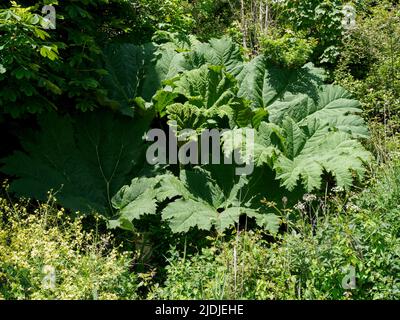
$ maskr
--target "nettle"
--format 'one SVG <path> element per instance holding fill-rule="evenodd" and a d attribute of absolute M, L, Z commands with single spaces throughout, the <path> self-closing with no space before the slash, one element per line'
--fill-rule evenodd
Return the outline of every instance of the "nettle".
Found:
<path fill-rule="evenodd" d="M 341 87 L 324 84 L 324 71 L 309 64 L 297 69 L 284 69 L 269 65 L 263 55 L 246 62 L 238 48 L 229 38 L 215 39 L 203 44 L 194 38 L 161 33 L 157 35 L 157 42 L 139 46 L 131 44 L 115 44 L 103 50 L 107 62 L 108 76 L 104 78 L 104 85 L 108 88 L 110 101 L 123 115 L 110 119 L 104 114 L 96 124 L 96 113 L 86 126 L 78 119 L 54 126 L 53 120 L 45 122 L 41 133 L 28 145 L 24 145 L 25 152 L 18 153 L 5 160 L 4 172 L 19 177 L 10 187 L 19 194 L 42 198 L 48 189 L 59 190 L 58 197 L 64 206 L 85 212 L 96 210 L 110 217 L 110 226 L 133 230 L 135 221 L 148 214 L 161 214 L 163 220 L 168 222 L 173 232 L 186 232 L 192 228 L 222 231 L 236 224 L 242 215 L 255 219 L 257 224 L 276 234 L 279 228 L 281 218 L 261 202 L 264 198 L 279 205 L 285 196 L 292 204 L 306 192 L 317 192 L 326 186 L 328 176 L 339 187 L 350 188 L 356 178 L 361 180 L 365 171 L 364 164 L 371 160 L 371 155 L 363 147 L 359 140 L 368 137 L 368 131 L 360 114 L 360 104 Z M 152 123 L 174 124 L 174 130 L 194 129 L 199 135 L 205 128 L 231 129 L 222 139 L 221 149 L 227 154 L 234 152 L 241 154 L 242 158 L 254 162 L 254 173 L 249 176 L 236 176 L 234 165 L 192 165 L 166 166 L 152 170 L 134 170 L 133 158 L 138 165 L 143 144 L 138 124 L 147 124 L 142 119 L 157 119 Z M 238 136 L 244 135 L 248 128 L 255 129 L 254 154 L 248 155 L 243 147 L 234 143 Z M 33 145 L 46 146 L 43 136 L 53 139 L 51 149 L 40 150 Z M 35 195 L 23 187 L 35 183 Z M 65 125 L 69 128 L 68 134 L 58 135 Z M 36 160 L 37 166 L 22 166 Z M 62 150 L 71 150 L 68 158 Z M 45 178 L 41 176 L 41 171 L 49 173 Z M 130 184 L 125 180 L 134 177 Z M 82 157 L 84 167 L 78 162 Z"/>

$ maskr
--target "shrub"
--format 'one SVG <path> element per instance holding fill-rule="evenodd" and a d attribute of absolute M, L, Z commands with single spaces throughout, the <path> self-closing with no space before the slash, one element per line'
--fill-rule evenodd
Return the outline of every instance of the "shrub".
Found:
<path fill-rule="evenodd" d="M 336 62 L 342 42 L 342 34 L 343 30 L 342 21 L 343 17 L 341 0 L 312 0 L 308 1 L 282 1 L 282 12 L 277 18 L 277 22 L 281 25 L 296 32 L 304 32 L 307 38 L 314 38 L 318 40 L 313 56 L 315 60 L 321 63 L 332 65 Z"/>
<path fill-rule="evenodd" d="M 316 45 L 316 41 L 313 39 L 307 39 L 300 35 L 288 33 L 276 39 L 267 37 L 261 37 L 260 43 L 262 52 L 271 63 L 290 68 L 297 68 L 303 66 L 310 58 Z"/>
<path fill-rule="evenodd" d="M 360 15 L 357 21 L 357 27 L 348 34 L 345 40 L 339 63 L 335 72 L 335 78 L 336 82 L 351 91 L 362 104 L 365 115 L 386 125 L 389 133 L 398 132 L 400 120 L 398 114 L 400 107 L 400 83 L 398 76 L 400 69 L 399 49 L 400 17 L 397 6 L 383 2 L 377 6 L 370 8 L 370 12 Z"/>
<path fill-rule="evenodd" d="M 156 214 L 158 206 L 167 199 L 171 200 L 163 211 L 163 219 L 170 220 L 173 232 L 184 232 L 193 227 L 208 230 L 214 225 L 222 230 L 235 223 L 242 213 L 255 218 L 274 233 L 279 226 L 276 216 L 260 211 L 258 198 L 265 196 L 280 201 L 284 195 L 296 202 L 296 195 L 288 194 L 303 188 L 308 192 L 321 190 L 327 183 L 323 172 L 330 174 L 333 182 L 342 187 L 350 188 L 354 180 L 363 180 L 365 169 L 364 164 L 372 158 L 357 139 L 368 138 L 368 131 L 360 115 L 359 103 L 345 90 L 338 86 L 324 85 L 325 71 L 310 64 L 291 69 L 272 66 L 263 54 L 245 62 L 236 44 L 230 38 L 212 39 L 206 44 L 189 37 L 185 43 L 169 33 L 171 42 L 141 46 L 122 44 L 110 47 L 108 69 L 112 75 L 107 79 L 115 102 L 119 102 L 121 113 L 135 108 L 136 114 L 145 114 L 145 118 L 135 118 L 145 126 L 147 117 L 157 117 L 171 125 L 176 121 L 178 137 L 183 129 L 191 128 L 197 135 L 206 128 L 234 129 L 223 136 L 223 151 L 228 155 L 238 151 L 242 158 L 252 162 L 258 171 L 246 179 L 236 180 L 232 167 L 226 166 L 222 170 L 203 167 L 200 174 L 192 172 L 189 165 L 181 168 L 180 178 L 172 180 L 172 185 L 189 186 L 176 189 L 170 188 L 171 182 L 160 174 L 156 179 L 134 179 L 129 187 L 127 180 L 136 176 L 136 163 L 140 167 L 140 151 L 142 144 L 142 126 L 126 117 L 116 116 L 106 113 L 95 113 L 60 119 L 58 114 L 39 117 L 42 130 L 36 134 L 23 135 L 21 141 L 25 152 L 16 152 L 5 160 L 0 171 L 18 178 L 11 183 L 11 190 L 19 195 L 42 200 L 48 190 L 59 190 L 60 204 L 69 209 L 89 212 L 93 211 L 112 216 L 115 208 L 118 221 L 113 220 L 112 225 L 132 229 L 131 222 L 145 214 Z M 236 144 L 248 130 L 244 128 L 255 127 L 254 155 L 248 154 Z M 192 185 L 199 185 L 196 179 L 211 186 L 197 192 Z M 237 205 L 241 191 L 246 195 L 239 211 Z M 166 191 L 161 193 L 155 191 L 160 186 L 167 186 Z M 152 58 L 156 51 L 158 59 L 154 62 Z M 278 179 L 282 188 L 275 187 Z M 27 167 L 28 162 L 36 165 Z"/>
<path fill-rule="evenodd" d="M 64 209 L 56 209 L 51 200 L 47 203 L 42 204 L 33 210 L 29 202 L 22 200 L 16 203 L 0 198 L 0 298 L 9 299 L 136 299 L 137 276 L 129 271 L 130 260 L 128 253 L 120 253 L 118 247 L 114 246 L 111 236 L 107 234 L 101 235 L 93 231 L 83 231 L 82 219 L 72 220 L 65 216 Z"/>

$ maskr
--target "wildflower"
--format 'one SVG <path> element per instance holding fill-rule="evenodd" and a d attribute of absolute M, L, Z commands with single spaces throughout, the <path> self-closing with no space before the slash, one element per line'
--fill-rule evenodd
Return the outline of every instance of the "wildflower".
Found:
<path fill-rule="evenodd" d="M 302 211 L 304 211 L 302 212 L 306 211 L 306 207 L 305 203 L 299 202 L 293 207 L 297 210 Z"/>
<path fill-rule="evenodd" d="M 306 202 L 312 202 L 316 200 L 317 199 L 316 195 L 310 194 L 306 194 L 303 196 L 303 200 Z"/>
<path fill-rule="evenodd" d="M 356 205 L 352 203 L 350 203 L 346 205 L 346 210 L 357 212 L 359 212 L 361 210 L 360 207 L 359 207 Z"/>

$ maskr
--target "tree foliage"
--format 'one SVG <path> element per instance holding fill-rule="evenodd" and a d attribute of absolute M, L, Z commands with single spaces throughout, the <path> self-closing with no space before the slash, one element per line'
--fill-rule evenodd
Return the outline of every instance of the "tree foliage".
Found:
<path fill-rule="evenodd" d="M 17 118 L 50 110 L 61 112 L 90 111 L 101 108 L 116 108 L 109 98 L 113 98 L 113 93 L 106 90 L 101 81 L 107 74 L 104 63 L 112 63 L 112 61 L 103 58 L 103 48 L 111 43 L 120 42 L 127 42 L 139 44 L 149 42 L 159 25 L 164 23 L 164 29 L 172 31 L 185 30 L 185 25 L 189 28 L 189 18 L 183 13 L 178 1 L 170 0 L 160 6 L 158 2 L 145 0 L 136 1 L 122 0 L 90 0 L 84 1 L 66 0 L 62 1 L 52 0 L 38 0 L 32 1 L 7 2 L 0 5 L 0 112 L 5 113 Z M 43 5 L 53 5 L 56 11 L 56 30 L 48 29 L 41 12 Z"/>

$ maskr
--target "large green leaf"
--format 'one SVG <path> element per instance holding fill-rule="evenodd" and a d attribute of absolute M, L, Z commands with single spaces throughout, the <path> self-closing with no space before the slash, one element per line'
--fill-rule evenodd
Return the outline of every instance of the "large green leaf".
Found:
<path fill-rule="evenodd" d="M 172 45 L 164 45 L 160 46 L 150 43 L 143 45 L 125 44 L 112 44 L 104 49 L 104 53 L 105 67 L 109 74 L 103 78 L 103 84 L 108 90 L 108 97 L 112 100 L 117 101 L 122 114 L 133 115 L 134 98 L 140 97 L 149 102 L 153 96 L 162 85 L 162 81 L 173 77 L 183 70 L 184 57 L 182 53 L 178 53 Z"/>
<path fill-rule="evenodd" d="M 283 129 L 273 123 L 261 122 L 261 123 L 255 135 L 253 132 L 254 137 L 253 146 L 247 144 L 252 142 L 245 137 L 249 134 L 249 128 L 237 128 L 227 131 L 222 135 L 223 151 L 226 156 L 229 157 L 235 152 L 239 153 L 241 160 L 247 163 L 253 161 L 256 166 L 260 166 L 267 164 L 272 167 L 277 154 L 279 154 L 284 147 Z"/>
<path fill-rule="evenodd" d="M 284 69 L 277 67 L 268 65 L 264 56 L 261 55 L 246 64 L 242 71 L 238 76 L 239 86 L 239 96 L 243 97 L 251 101 L 254 108 L 265 108 L 280 99 L 284 99 L 288 94 L 306 94 L 310 97 L 316 99 L 318 94 L 317 87 L 322 84 L 325 78 L 323 70 L 315 67 L 311 64 L 307 64 L 303 68 L 297 69 Z"/>
<path fill-rule="evenodd" d="M 212 177 L 209 172 L 203 169 L 198 168 L 192 171 L 183 170 L 179 179 L 174 177 L 175 181 L 171 184 L 171 178 L 161 182 L 161 189 L 163 193 L 167 194 L 171 197 L 179 196 L 180 198 L 169 204 L 163 211 L 162 215 L 164 219 L 169 221 L 172 231 L 177 232 L 186 232 L 193 227 L 198 227 L 199 229 L 210 230 L 213 225 L 221 231 L 236 223 L 243 210 L 238 203 L 234 203 L 231 198 L 228 203 L 225 197 L 224 192 Z"/>
<path fill-rule="evenodd" d="M 337 185 L 347 188 L 353 183 L 354 177 L 362 178 L 364 171 L 364 164 L 370 160 L 371 156 L 355 138 L 368 137 L 368 129 L 360 115 L 361 110 L 359 102 L 352 99 L 350 94 L 343 88 L 336 86 L 328 85 L 317 88 L 317 98 L 312 98 L 305 94 L 287 94 L 285 98 L 275 102 L 267 107 L 271 123 L 262 122 L 256 135 L 254 149 L 254 158 L 256 166 L 267 164 L 277 171 L 277 177 L 288 190 L 293 190 L 301 182 L 307 191 L 318 190 L 322 184 L 322 175 L 326 172 L 330 173 L 335 177 Z"/>
<path fill-rule="evenodd" d="M 141 95 L 141 88 L 144 76 L 147 68 L 153 58 L 156 49 L 153 44 L 149 44 L 141 46 L 126 43 L 124 44 L 114 44 L 107 47 L 103 50 L 105 64 L 105 68 L 108 72 L 108 75 L 104 77 L 103 82 L 108 91 L 108 96 L 109 98 L 118 102 L 121 112 L 128 115 L 133 115 L 133 99 L 136 97 Z"/>
<path fill-rule="evenodd" d="M 215 180 L 210 171 L 197 167 L 192 170 L 182 170 L 180 177 L 167 174 L 154 178 L 150 178 L 146 181 L 139 179 L 134 179 L 131 185 L 123 188 L 113 199 L 114 207 L 119 210 L 117 219 L 110 222 L 110 226 L 131 229 L 132 221 L 140 218 L 142 214 L 152 214 L 156 213 L 155 201 L 161 202 L 170 199 L 170 203 L 162 210 L 162 218 L 168 222 L 173 232 L 187 232 L 191 228 L 197 227 L 198 229 L 209 230 L 214 227 L 221 232 L 239 222 L 239 216 L 245 214 L 256 219 L 259 224 L 271 232 L 276 233 L 280 225 L 279 218 L 273 214 L 265 215 L 261 209 L 260 195 L 255 202 L 251 203 L 254 198 L 254 193 L 249 196 L 247 187 L 248 181 L 246 177 L 236 177 L 229 167 L 214 168 L 219 176 Z"/>
<path fill-rule="evenodd" d="M 187 71 L 178 78 L 168 82 L 172 89 L 172 93 L 176 94 L 176 99 L 180 100 L 184 99 L 186 102 L 174 103 L 166 107 L 166 112 L 170 120 L 176 121 L 181 129 L 187 128 L 194 129 L 209 127 L 225 116 L 236 122 L 245 121 L 243 114 L 247 107 L 242 99 L 238 98 L 236 94 L 237 90 L 235 77 L 225 73 L 222 67 L 205 65 L 197 69 Z"/>
<path fill-rule="evenodd" d="M 187 61 L 186 66 L 189 69 L 195 69 L 200 67 L 205 64 L 224 66 L 227 72 L 235 76 L 237 76 L 242 70 L 244 66 L 243 58 L 238 45 L 231 39 L 227 37 L 223 37 L 219 39 L 212 39 L 207 43 L 201 43 L 199 42 L 193 45 L 190 53 L 185 56 Z"/>
<path fill-rule="evenodd" d="M 367 137 L 368 131 L 360 114 L 360 104 L 345 90 L 339 86 L 324 85 L 325 75 L 323 70 L 308 64 L 298 69 L 284 69 L 266 64 L 265 57 L 259 56 L 245 64 L 237 47 L 229 38 L 215 39 L 206 44 L 184 37 L 185 41 L 175 38 L 169 43 L 162 44 L 163 50 L 172 49 L 170 59 L 166 54 L 162 87 L 147 103 L 141 102 L 143 108 L 151 108 L 162 117 L 166 116 L 177 125 L 177 130 L 192 129 L 199 131 L 212 127 L 234 129 L 223 134 L 223 151 L 228 154 L 238 151 L 246 162 L 254 161 L 255 171 L 249 178 L 238 177 L 231 171 L 235 166 L 221 165 L 208 165 L 201 168 L 181 169 L 179 178 L 169 173 L 147 182 L 135 179 L 114 198 L 114 205 L 120 217 L 111 223 L 124 228 L 131 228 L 133 220 L 140 219 L 142 214 L 153 214 L 157 212 L 157 204 L 163 202 L 162 218 L 169 222 L 173 232 L 185 232 L 194 227 L 208 230 L 212 228 L 223 230 L 235 224 L 242 214 L 255 218 L 257 223 L 276 233 L 280 224 L 279 218 L 261 203 L 264 198 L 281 206 L 282 198 L 288 198 L 288 203 L 295 201 L 307 191 L 311 192 L 322 188 L 322 176 L 329 172 L 336 180 L 337 185 L 347 188 L 353 183 L 354 178 L 362 178 L 365 164 L 371 157 L 357 139 Z M 247 154 L 249 149 L 240 143 L 248 133 L 249 127 L 256 129 L 253 154 Z M 146 186 L 150 183 L 143 191 L 140 185 Z"/>
<path fill-rule="evenodd" d="M 118 219 L 110 220 L 109 228 L 114 228 L 118 227 L 126 229 L 133 230 L 132 221 L 139 218 L 143 215 L 148 214 L 155 214 L 157 207 L 157 199 L 156 201 L 157 194 L 156 187 L 160 179 L 156 177 L 149 178 L 145 177 L 134 178 L 129 186 L 127 184 L 119 190 L 117 194 L 113 197 L 112 202 L 113 207 L 118 210 Z"/>
<path fill-rule="evenodd" d="M 353 184 L 354 177 L 361 179 L 365 171 L 364 163 L 371 161 L 371 155 L 360 143 L 345 132 L 331 131 L 324 125 L 320 125 L 314 120 L 307 128 L 300 128 L 292 119 L 288 118 L 284 123 L 284 135 L 286 139 L 285 143 L 287 148 L 284 152 L 280 154 L 275 163 L 274 168 L 277 172 L 277 177 L 288 190 L 293 190 L 298 184 L 301 181 L 308 192 L 320 189 L 322 185 L 322 176 L 324 172 L 331 173 L 334 177 L 338 186 L 348 188 Z"/>
<path fill-rule="evenodd" d="M 18 195 L 43 200 L 47 199 L 47 191 L 53 190 L 60 204 L 68 208 L 86 213 L 94 211 L 107 215 L 113 211 L 111 204 L 111 198 L 123 186 L 130 181 L 144 149 L 142 137 L 148 126 L 148 120 L 134 121 L 128 117 L 106 112 L 93 113 L 81 114 L 77 117 L 61 116 L 51 113 L 40 116 L 39 123 L 41 128 L 39 132 L 23 134 L 21 140 L 23 151 L 18 151 L 9 157 L 3 160 L 4 164 L 0 171 L 17 178 L 11 183 L 10 190 Z"/>
<path fill-rule="evenodd" d="M 334 127 L 334 123 L 327 124 L 314 118 L 309 118 L 302 122 L 298 123 L 287 115 L 278 127 L 277 124 L 262 122 L 256 133 L 254 143 L 254 164 L 258 167 L 267 165 L 277 171 L 277 179 L 281 179 L 281 184 L 290 191 L 294 190 L 301 182 L 306 191 L 311 192 L 319 189 L 322 185 L 322 177 L 325 172 L 331 173 L 336 180 L 337 185 L 346 188 L 352 185 L 354 178 L 362 179 L 365 169 L 364 164 L 371 160 L 371 154 L 355 139 L 354 135 Z M 235 144 L 235 140 L 244 141 L 245 129 L 237 129 L 223 134 L 223 151 L 228 155 L 238 149 L 243 159 L 249 159 L 248 149 Z M 367 131 L 361 122 L 359 132 Z M 241 139 L 237 139 L 236 135 L 242 135 Z"/>
<path fill-rule="evenodd" d="M 316 120 L 338 130 L 351 134 L 355 137 L 365 138 L 369 136 L 367 127 L 359 114 L 362 112 L 360 102 L 351 98 L 350 93 L 340 86 L 327 85 L 321 86 L 318 90 L 318 96 L 315 100 L 304 94 L 296 95 L 292 95 L 281 101 L 277 101 L 268 107 L 269 116 L 269 120 L 274 123 L 279 124 L 289 116 L 301 125 L 306 125 L 311 121 Z"/>
<path fill-rule="evenodd" d="M 235 97 L 236 80 L 232 77 L 223 73 L 222 67 L 205 65 L 197 69 L 185 72 L 180 78 L 173 82 L 174 92 L 184 96 L 191 104 L 203 109 L 220 108 L 229 104 Z"/>

